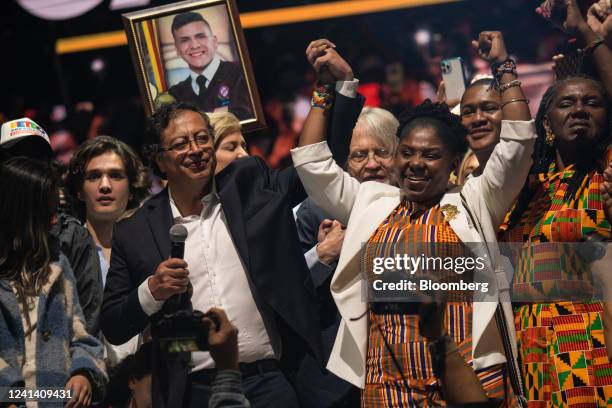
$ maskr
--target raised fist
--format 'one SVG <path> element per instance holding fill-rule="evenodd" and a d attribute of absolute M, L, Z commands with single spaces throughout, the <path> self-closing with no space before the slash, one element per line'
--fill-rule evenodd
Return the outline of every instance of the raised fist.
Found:
<path fill-rule="evenodd" d="M 485 31 L 480 33 L 478 40 L 472 41 L 472 45 L 478 50 L 479 56 L 490 64 L 497 63 L 502 63 L 508 59 L 508 55 L 502 33 L 498 31 Z"/>
<path fill-rule="evenodd" d="M 310 42 L 306 50 L 306 54 L 308 61 L 314 69 L 320 82 L 331 84 L 340 81 L 346 81 L 353 80 L 353 73 L 350 66 L 338 53 L 335 48 L 335 44 L 326 39 L 321 39 Z"/>

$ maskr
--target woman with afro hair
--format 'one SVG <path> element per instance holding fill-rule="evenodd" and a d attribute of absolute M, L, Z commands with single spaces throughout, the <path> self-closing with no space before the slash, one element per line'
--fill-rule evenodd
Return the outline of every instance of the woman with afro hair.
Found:
<path fill-rule="evenodd" d="M 347 226 L 340 259 L 331 283 L 331 291 L 342 317 L 341 323 L 327 368 L 335 374 L 362 389 L 361 407 L 413 407 L 476 403 L 489 404 L 488 399 L 503 399 L 502 406 L 513 406 L 518 402 L 510 390 L 508 377 L 513 376 L 512 388 L 519 389 L 513 355 L 512 311 L 499 305 L 507 290 L 504 267 L 496 241 L 497 230 L 521 188 L 529 169 L 536 135 L 527 104 L 516 75 L 515 64 L 509 58 L 500 32 L 483 32 L 474 44 L 484 59 L 491 63 L 502 97 L 503 122 L 499 142 L 480 176 L 470 178 L 463 187 L 449 189 L 448 180 L 467 148 L 466 132 L 459 117 L 452 115 L 446 105 L 428 101 L 400 115 L 399 141 L 393 158 L 400 188 L 379 183 L 359 183 L 334 162 L 325 141 L 326 109 L 320 98 L 315 99 L 300 138 L 300 146 L 292 151 L 293 162 L 308 194 L 316 204 Z M 383 283 L 402 283 L 409 274 L 400 275 L 393 269 L 408 269 L 395 263 L 397 257 L 419 257 L 482 257 L 484 264 L 482 270 L 461 271 L 446 267 L 430 270 L 426 280 L 448 282 L 472 280 L 487 284 L 488 290 L 447 293 L 444 305 L 427 314 L 419 281 L 416 289 L 380 290 Z M 335 59 L 340 58 L 334 48 L 322 47 L 315 68 L 333 73 Z M 381 274 L 379 261 L 391 259 L 395 264 Z M 452 374 L 452 380 L 445 381 L 445 371 Z"/>

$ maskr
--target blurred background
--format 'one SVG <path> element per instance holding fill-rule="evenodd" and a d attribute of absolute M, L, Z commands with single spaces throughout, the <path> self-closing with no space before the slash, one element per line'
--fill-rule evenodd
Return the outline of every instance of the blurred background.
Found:
<path fill-rule="evenodd" d="M 498 30 L 503 31 L 509 51 L 519 62 L 519 72 L 535 111 L 541 94 L 552 80 L 551 57 L 567 49 L 567 37 L 546 22 L 533 11 L 540 2 L 532 0 L 395 0 L 328 1 L 314 0 L 237 0 L 257 85 L 269 128 L 246 135 L 251 152 L 260 155 L 273 167 L 282 167 L 289 162 L 289 151 L 295 144 L 304 119 L 309 109 L 309 97 L 315 78 L 306 61 L 304 51 L 310 41 L 319 38 L 329 38 L 352 66 L 368 105 L 384 107 L 397 114 L 406 107 L 434 97 L 441 78 L 440 60 L 451 57 L 463 57 L 470 76 L 488 70 L 469 45 L 481 30 Z M 118 137 L 139 150 L 145 117 L 129 49 L 122 38 L 122 13 L 172 3 L 158 0 L 9 0 L 1 2 L 0 31 L 3 59 L 0 117 L 2 121 L 28 116 L 44 127 L 49 133 L 58 161 L 68 162 L 75 147 L 86 139 L 102 134 Z M 382 4 L 389 4 L 388 10 L 380 11 Z"/>

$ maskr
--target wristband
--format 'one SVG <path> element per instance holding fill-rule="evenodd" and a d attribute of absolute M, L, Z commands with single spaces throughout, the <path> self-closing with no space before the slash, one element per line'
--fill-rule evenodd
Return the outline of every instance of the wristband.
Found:
<path fill-rule="evenodd" d="M 491 87 L 495 89 L 500 90 L 501 83 L 501 79 L 504 74 L 512 74 L 517 75 L 517 69 L 515 61 L 509 58 L 504 61 L 505 62 L 499 63 L 495 63 L 491 64 L 492 74 L 494 78 Z"/>
<path fill-rule="evenodd" d="M 332 107 L 333 101 L 333 85 L 327 84 L 318 83 L 316 88 L 313 91 L 311 101 L 311 107 L 321 108 L 326 111 Z"/>

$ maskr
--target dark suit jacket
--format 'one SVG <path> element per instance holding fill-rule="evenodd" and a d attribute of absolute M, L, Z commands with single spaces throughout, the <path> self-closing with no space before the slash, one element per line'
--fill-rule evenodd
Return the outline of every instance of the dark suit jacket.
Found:
<path fill-rule="evenodd" d="M 343 380 L 318 365 L 316 361 L 309 356 L 305 356 L 299 368 L 297 375 L 296 387 L 301 406 L 305 408 L 326 408 L 351 407 L 358 406 L 360 394 L 358 388 Z M 363 106 L 364 100 L 360 94 L 357 98 L 348 98 L 337 93 L 328 127 L 328 143 L 334 154 L 335 160 L 342 166 L 347 158 L 353 129 Z M 326 363 L 329 358 L 341 319 L 338 311 L 330 292 L 330 284 L 335 268 L 335 264 L 331 267 L 318 263 L 310 272 L 317 291 L 318 311 L 320 319 L 324 358 Z M 317 244 L 318 227 L 325 218 L 333 218 L 312 202 L 311 198 L 306 198 L 298 210 L 296 222 L 301 250 L 305 253 Z"/>
<path fill-rule="evenodd" d="M 180 101 L 187 101 L 195 104 L 206 112 L 212 112 L 219 107 L 227 106 L 229 111 L 235 115 L 241 120 L 253 117 L 249 95 L 241 65 L 236 62 L 230 62 L 222 61 L 217 71 L 206 89 L 202 95 L 195 95 L 191 84 L 192 80 L 190 75 L 183 81 L 169 88 L 168 91 L 174 98 Z"/>
<path fill-rule="evenodd" d="M 102 300 L 102 293 L 103 289 L 101 272 L 97 250 L 94 242 L 86 228 L 75 218 L 64 213 L 60 213 L 58 217 L 58 223 L 52 227 L 51 232 L 59 238 L 61 251 L 68 258 L 76 279 L 79 302 L 83 311 L 87 332 L 96 337 L 100 335 L 99 316 Z"/>

